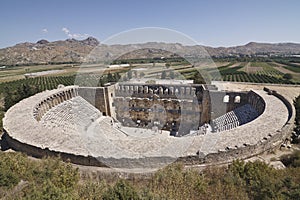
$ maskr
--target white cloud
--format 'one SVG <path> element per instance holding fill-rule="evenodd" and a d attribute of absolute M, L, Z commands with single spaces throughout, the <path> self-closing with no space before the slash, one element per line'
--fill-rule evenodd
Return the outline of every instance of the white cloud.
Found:
<path fill-rule="evenodd" d="M 65 34 L 69 34 L 70 31 L 66 28 L 64 27 L 63 26 L 62 30 Z"/>
<path fill-rule="evenodd" d="M 62 30 L 69 38 L 80 39 L 84 39 L 89 36 L 91 35 L 88 34 L 83 34 L 75 33 L 71 33 L 69 29 L 65 27 L 63 27 Z"/>
<path fill-rule="evenodd" d="M 41 30 L 43 34 L 44 33 L 48 33 L 48 29 L 46 28 L 45 28 Z"/>

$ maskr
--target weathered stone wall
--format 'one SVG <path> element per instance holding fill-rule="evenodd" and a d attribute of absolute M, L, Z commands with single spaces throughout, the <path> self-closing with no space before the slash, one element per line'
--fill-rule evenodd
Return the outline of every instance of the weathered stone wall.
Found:
<path fill-rule="evenodd" d="M 105 116 L 110 114 L 108 106 L 109 105 L 108 100 L 106 97 L 107 93 L 106 95 L 105 87 L 80 87 L 78 90 L 78 95 L 80 96 L 93 105 L 105 115 Z"/>
<path fill-rule="evenodd" d="M 30 156 L 37 157 L 35 158 L 56 157 L 60 157 L 62 160 L 71 162 L 75 164 L 90 166 L 107 167 L 104 163 L 102 163 L 97 159 L 91 156 L 86 156 L 76 155 L 68 153 L 63 152 L 59 152 L 47 149 L 42 149 L 38 147 L 34 146 L 24 143 L 22 143 L 17 140 L 16 140 L 9 136 L 5 129 L 4 132 L 2 136 L 2 140 L 4 140 L 10 148 L 14 149 L 12 150 L 23 152 Z"/>
<path fill-rule="evenodd" d="M 201 112 L 203 114 L 201 103 L 202 103 L 204 89 L 202 85 L 191 84 L 181 85 L 140 84 L 134 83 L 119 83 L 115 85 L 115 96 L 113 99 L 115 108 L 116 118 L 126 126 L 152 127 L 157 126 L 165 130 L 172 130 L 180 132 L 180 134 L 186 134 L 192 129 L 197 129 L 201 123 L 208 122 L 205 117 L 203 122 L 201 120 Z M 209 108 L 205 107 L 205 112 Z M 209 105 L 209 102 L 205 103 Z M 181 130 L 178 130 L 180 126 Z"/>
<path fill-rule="evenodd" d="M 116 118 L 116 113 L 114 105 L 114 100 L 113 100 L 115 96 L 115 86 L 113 85 L 107 85 L 105 88 L 105 93 L 104 97 L 106 102 L 107 115 L 113 117 L 111 118 Z M 98 98 L 97 99 L 98 101 Z"/>
<path fill-rule="evenodd" d="M 218 153 L 213 153 L 209 154 L 204 157 L 198 156 L 194 156 L 182 157 L 178 159 L 178 161 L 183 162 L 187 165 L 191 165 L 209 163 L 217 164 L 220 163 L 228 163 L 234 161 L 232 160 L 241 159 L 246 159 L 260 154 L 264 152 L 273 150 L 275 148 L 279 147 L 282 143 L 290 134 L 293 129 L 293 124 L 288 123 L 281 131 L 270 135 L 269 136 L 268 138 L 265 138 L 254 145 L 245 145 L 244 147 L 240 148 L 236 148 L 219 151 Z"/>
<path fill-rule="evenodd" d="M 113 99 L 116 110 L 116 118 L 126 126 L 152 127 L 157 125 L 161 129 L 175 132 L 175 135 L 184 135 L 189 133 L 189 130 L 196 130 L 205 123 L 210 123 L 212 119 L 219 117 L 239 107 L 249 103 L 255 107 L 253 102 L 257 102 L 256 98 L 260 98 L 254 93 L 242 92 L 218 91 L 214 89 L 208 90 L 208 85 L 199 85 L 195 84 L 183 85 L 168 85 L 125 83 L 119 83 L 115 85 L 116 93 L 116 97 Z M 251 98 L 254 99 L 251 104 Z M 261 109 L 257 112 L 261 113 Z"/>
<path fill-rule="evenodd" d="M 238 107 L 239 107 L 248 103 L 248 92 L 240 92 L 220 91 L 209 91 L 209 95 L 206 95 L 203 101 L 208 101 L 205 99 L 209 98 L 209 102 L 205 105 L 209 104 L 210 106 L 210 111 L 209 109 L 210 115 L 210 119 L 214 119 L 219 117 L 225 114 L 226 113 L 231 111 Z M 209 113 L 205 114 L 209 116 Z"/>
<path fill-rule="evenodd" d="M 257 111 L 259 115 L 262 114 L 265 108 L 265 102 L 262 97 L 256 94 L 255 92 L 251 91 L 250 91 L 247 96 L 247 103 L 249 104 Z"/>

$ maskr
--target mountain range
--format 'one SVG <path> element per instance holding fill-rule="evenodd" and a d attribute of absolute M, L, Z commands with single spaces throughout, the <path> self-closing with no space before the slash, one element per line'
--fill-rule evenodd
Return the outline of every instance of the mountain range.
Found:
<path fill-rule="evenodd" d="M 69 39 L 62 41 L 58 41 L 50 42 L 44 39 L 34 43 L 27 42 L 14 45 L 15 46 L 0 49 L 0 65 L 5 65 L 9 66 L 18 65 L 45 64 L 71 63 L 94 62 L 101 60 L 113 60 L 119 58 L 126 59 L 141 58 L 182 56 L 210 56 L 219 57 L 233 55 L 273 55 L 287 55 L 300 54 L 300 44 L 294 43 L 277 43 L 273 44 L 269 43 L 261 43 L 251 42 L 245 45 L 232 47 L 220 47 L 216 48 L 207 46 L 196 45 L 192 46 L 187 46 L 177 43 L 166 43 L 150 42 L 141 44 L 109 45 L 102 44 L 95 38 L 89 37 L 84 40 Z"/>

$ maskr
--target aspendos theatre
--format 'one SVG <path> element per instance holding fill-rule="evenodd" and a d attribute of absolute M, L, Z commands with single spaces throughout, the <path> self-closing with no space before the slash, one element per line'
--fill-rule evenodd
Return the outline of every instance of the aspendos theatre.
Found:
<path fill-rule="evenodd" d="M 158 80 L 146 81 L 141 80 L 107 84 L 103 87 L 60 86 L 54 90 L 42 92 L 23 100 L 8 110 L 4 119 L 4 139 L 10 148 L 23 152 L 35 157 L 58 155 L 64 160 L 68 160 L 75 164 L 116 168 L 157 168 L 175 161 L 180 161 L 188 165 L 226 163 L 236 159 L 245 159 L 273 149 L 281 144 L 292 131 L 294 117 L 292 103 L 278 92 L 266 87 L 262 90 L 244 90 L 236 91 L 222 90 L 215 85 L 194 84 L 187 80 Z"/>

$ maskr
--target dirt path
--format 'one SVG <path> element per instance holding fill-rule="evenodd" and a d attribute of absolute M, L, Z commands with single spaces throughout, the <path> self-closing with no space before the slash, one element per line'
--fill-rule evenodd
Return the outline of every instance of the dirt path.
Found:
<path fill-rule="evenodd" d="M 234 64 L 229 66 L 228 68 L 233 68 L 241 65 L 243 63 L 239 62 L 238 63 L 234 63 Z"/>
<path fill-rule="evenodd" d="M 251 62 L 248 62 L 245 66 L 245 67 L 240 70 L 243 71 L 247 73 L 249 73 L 250 69 L 249 69 L 251 66 Z"/>

